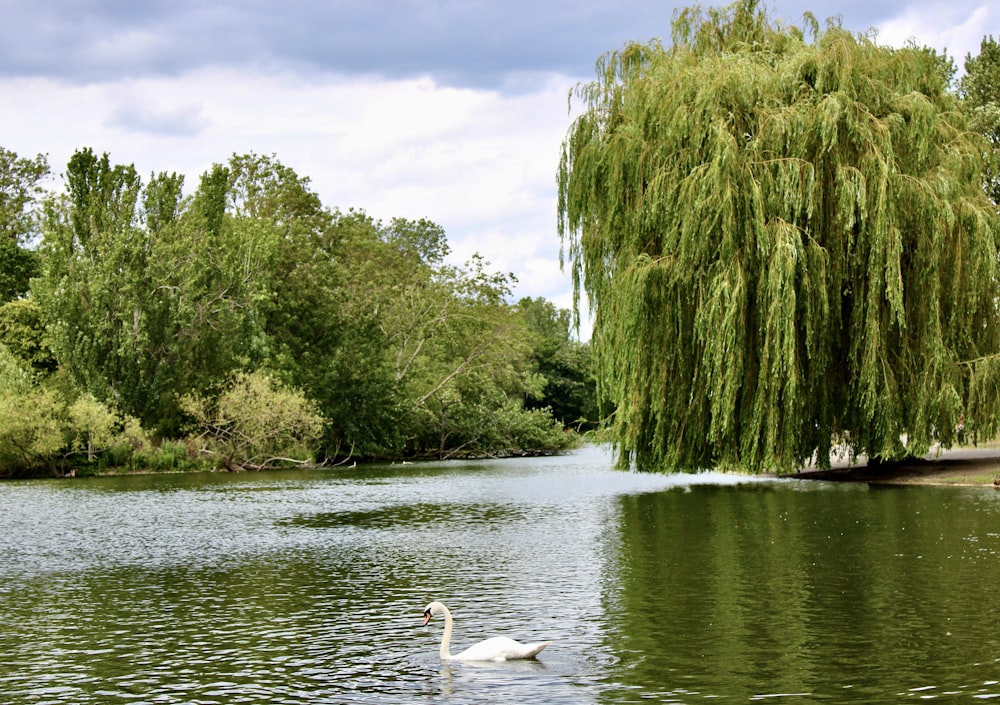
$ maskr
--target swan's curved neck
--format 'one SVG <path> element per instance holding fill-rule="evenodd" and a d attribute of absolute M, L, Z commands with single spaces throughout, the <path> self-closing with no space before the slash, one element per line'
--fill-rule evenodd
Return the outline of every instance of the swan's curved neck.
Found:
<path fill-rule="evenodd" d="M 448 608 L 443 605 L 441 607 L 445 620 L 445 625 L 440 648 L 440 658 L 449 660 L 451 659 L 450 650 L 450 643 L 453 627 L 453 621 L 452 616 Z"/>

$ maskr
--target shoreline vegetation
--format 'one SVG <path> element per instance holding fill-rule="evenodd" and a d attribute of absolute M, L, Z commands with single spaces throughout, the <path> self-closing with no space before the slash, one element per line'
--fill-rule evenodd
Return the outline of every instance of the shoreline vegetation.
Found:
<path fill-rule="evenodd" d="M 473 253 L 462 265 L 452 258 L 445 228 L 425 218 L 378 220 L 359 209 L 325 205 L 308 181 L 273 156 L 235 155 L 205 171 L 192 193 L 181 174 L 161 172 L 143 180 L 133 165 L 114 164 L 109 156 L 84 147 L 71 157 L 59 186 L 48 187 L 50 172 L 45 155 L 28 160 L 0 147 L 0 199 L 0 246 L 0 307 L 0 477 L 84 476 L 111 471 L 240 470 L 551 452 L 576 447 L 578 434 L 600 423 L 589 347 L 574 330 L 572 313 L 545 299 L 513 296 L 517 278 Z"/>
<path fill-rule="evenodd" d="M 560 448 L 508 448 L 486 452 L 455 454 L 444 458 L 428 455 L 421 457 L 404 457 L 330 458 L 318 462 L 272 457 L 261 463 L 231 462 L 189 439 L 163 442 L 157 446 L 132 449 L 110 448 L 87 460 L 83 454 L 77 454 L 75 458 L 64 458 L 44 472 L 24 473 L 4 476 L 0 475 L 0 481 L 11 480 L 51 479 L 209 473 L 252 473 L 266 471 L 297 470 L 347 470 L 368 465 L 394 465 L 407 466 L 421 463 L 449 460 L 475 461 L 565 455 L 588 443 L 580 433 L 564 431 L 565 441 Z"/>
<path fill-rule="evenodd" d="M 852 464 L 845 457 L 834 461 L 831 469 L 820 469 L 810 466 L 793 473 L 772 475 L 777 478 L 821 481 L 866 483 L 872 485 L 908 485 L 1000 488 L 1000 443 L 981 446 L 965 446 L 949 449 L 938 449 L 923 457 L 889 463 L 871 464 L 864 458 L 858 458 Z M 256 468 L 225 468 L 206 459 L 188 459 L 188 462 L 175 462 L 159 467 L 148 466 L 144 467 L 117 466 L 81 468 L 73 467 L 63 475 L 47 477 L 106 477 L 207 472 L 252 472 L 264 470 L 289 470 L 297 467 L 287 464 Z M 369 460 L 358 462 L 333 462 L 303 466 L 312 470 L 329 470 L 352 469 L 364 464 L 393 464 L 408 465 L 435 460 L 429 458 L 418 460 Z M 512 450 L 508 452 L 461 458 L 470 461 L 504 458 L 535 457 L 567 454 L 574 449 L 566 449 L 558 451 L 530 452 Z"/>
<path fill-rule="evenodd" d="M 423 463 L 440 462 L 436 459 L 426 458 L 415 460 L 367 460 L 319 464 L 297 465 L 286 464 L 254 468 L 241 467 L 230 469 L 207 463 L 199 467 L 192 466 L 163 469 L 112 467 L 88 473 L 77 473 L 73 471 L 61 476 L 44 476 L 13 478 L 0 478 L 0 483 L 4 480 L 23 479 L 55 479 L 83 477 L 117 477 L 167 474 L 224 473 L 243 473 L 250 474 L 258 472 L 298 470 L 323 471 L 353 470 L 367 465 L 392 466 L 411 466 Z M 570 450 L 539 452 L 535 453 L 519 451 L 498 455 L 457 458 L 451 459 L 472 462 L 483 460 L 510 459 L 536 457 L 547 457 L 567 454 Z"/>
<path fill-rule="evenodd" d="M 287 458 L 274 458 L 264 463 L 228 463 L 203 449 L 195 449 L 191 443 L 174 441 L 162 444 L 157 450 L 114 462 L 114 452 L 104 454 L 90 461 L 64 462 L 46 472 L 0 476 L 0 481 L 9 480 L 51 479 L 206 473 L 248 473 L 287 470 L 345 470 L 367 465 L 411 465 L 442 460 L 463 460 L 468 461 L 564 455 L 586 444 L 578 434 L 567 433 L 565 446 L 558 449 L 528 449 L 511 448 L 489 453 L 456 455 L 448 458 L 423 457 L 395 458 L 328 459 L 324 462 L 305 462 Z"/>

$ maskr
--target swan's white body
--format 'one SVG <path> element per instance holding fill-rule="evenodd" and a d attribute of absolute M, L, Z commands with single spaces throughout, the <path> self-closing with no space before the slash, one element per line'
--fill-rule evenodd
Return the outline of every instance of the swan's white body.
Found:
<path fill-rule="evenodd" d="M 548 642 L 524 644 L 506 637 L 495 637 L 479 642 L 459 653 L 452 655 L 449 648 L 453 627 L 453 619 L 450 612 L 446 606 L 439 602 L 432 602 L 427 607 L 424 614 L 424 624 L 426 625 L 433 614 L 443 614 L 445 618 L 445 626 L 440 649 L 440 657 L 445 660 L 488 661 L 501 661 L 533 658 L 550 643 Z"/>

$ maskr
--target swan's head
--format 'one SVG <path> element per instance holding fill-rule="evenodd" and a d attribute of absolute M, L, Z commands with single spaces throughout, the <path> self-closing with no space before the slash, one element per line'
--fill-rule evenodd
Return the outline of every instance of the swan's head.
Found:
<path fill-rule="evenodd" d="M 426 608 L 424 612 L 424 618 L 423 625 L 427 625 L 434 614 L 439 614 L 443 613 L 447 610 L 441 602 L 431 602 Z"/>

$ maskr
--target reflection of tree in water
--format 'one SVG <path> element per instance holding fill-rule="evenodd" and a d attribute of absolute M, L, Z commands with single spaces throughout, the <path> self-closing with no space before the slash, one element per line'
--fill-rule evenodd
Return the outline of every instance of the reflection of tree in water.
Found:
<path fill-rule="evenodd" d="M 987 535 L 993 549 L 981 554 L 981 518 L 949 508 L 948 494 L 925 490 L 868 491 L 862 487 L 800 491 L 784 484 L 734 487 L 696 487 L 689 491 L 624 496 L 620 499 L 621 547 L 612 571 L 618 578 L 616 593 L 607 596 L 612 648 L 622 659 L 624 685 L 649 690 L 685 688 L 721 696 L 806 692 L 869 697 L 925 683 L 970 682 L 969 668 L 992 654 L 987 644 L 997 642 L 982 620 L 979 605 L 988 604 L 992 580 L 987 559 L 1000 544 L 998 534 Z"/>
<path fill-rule="evenodd" d="M 341 511 L 308 515 L 288 520 L 290 524 L 315 528 L 340 528 L 349 526 L 361 528 L 394 530 L 401 526 L 448 524 L 485 527 L 523 519 L 525 515 L 523 509 L 515 505 L 479 504 L 445 504 L 420 503 L 379 507 L 368 510 Z"/>

